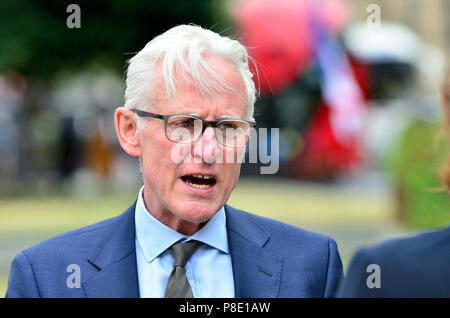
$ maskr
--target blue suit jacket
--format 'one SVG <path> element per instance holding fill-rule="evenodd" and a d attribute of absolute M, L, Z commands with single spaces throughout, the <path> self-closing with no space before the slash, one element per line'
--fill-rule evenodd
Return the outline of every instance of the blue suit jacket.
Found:
<path fill-rule="evenodd" d="M 135 226 L 134 222 L 135 204 L 119 216 L 74 231 L 59 235 L 26 250 L 16 256 L 12 264 L 6 297 L 139 297 L 138 280 L 135 249 Z M 257 216 L 235 209 L 227 205 L 225 209 L 227 220 L 227 230 L 233 270 L 236 297 L 334 297 L 342 274 L 342 265 L 335 241 L 328 237 L 291 226 L 280 222 Z M 65 271 L 70 264 L 78 264 L 80 271 L 80 288 L 68 288 L 66 281 L 71 273 Z"/>
<path fill-rule="evenodd" d="M 450 227 L 436 231 L 423 232 L 412 236 L 388 240 L 371 247 L 361 249 L 356 253 L 351 262 L 345 279 L 339 287 L 339 297 L 377 297 L 381 298 L 398 297 L 404 298 L 408 297 L 450 297 Z M 380 288 L 368 288 L 366 282 L 368 277 L 374 273 L 373 269 L 366 272 L 369 264 L 379 264 L 379 274 Z M 372 281 L 373 276 L 368 279 Z"/>

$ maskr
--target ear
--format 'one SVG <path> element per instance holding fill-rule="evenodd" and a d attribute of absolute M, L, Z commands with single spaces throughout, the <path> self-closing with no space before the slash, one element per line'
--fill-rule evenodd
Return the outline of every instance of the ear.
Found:
<path fill-rule="evenodd" d="M 136 157 L 141 156 L 141 149 L 139 139 L 139 132 L 135 118 L 134 112 L 130 110 L 123 107 L 120 107 L 116 109 L 114 116 L 114 121 L 115 127 L 119 142 L 123 150 L 128 154 Z"/>

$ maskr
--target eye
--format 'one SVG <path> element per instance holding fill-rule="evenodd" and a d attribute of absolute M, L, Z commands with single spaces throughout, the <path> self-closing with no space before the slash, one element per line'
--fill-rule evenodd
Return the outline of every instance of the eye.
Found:
<path fill-rule="evenodd" d="M 233 122 L 223 122 L 219 124 L 220 128 L 225 130 L 226 129 L 234 129 L 238 128 L 238 127 L 237 123 Z"/>
<path fill-rule="evenodd" d="M 189 127 L 191 125 L 192 121 L 191 119 L 184 119 L 186 120 L 180 121 L 180 126 L 183 127 Z"/>
<path fill-rule="evenodd" d="M 194 124 L 194 119 L 190 118 L 177 118 L 177 119 L 170 122 L 170 125 L 173 125 L 178 127 L 187 128 L 192 127 Z"/>

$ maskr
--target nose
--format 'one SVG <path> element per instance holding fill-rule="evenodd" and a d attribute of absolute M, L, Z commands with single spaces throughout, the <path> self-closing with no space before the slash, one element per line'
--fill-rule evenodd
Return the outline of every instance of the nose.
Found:
<path fill-rule="evenodd" d="M 193 155 L 194 159 L 201 159 L 202 162 L 210 163 L 214 163 L 217 151 L 216 150 L 217 145 L 214 130 L 212 127 L 206 127 L 201 136 L 194 144 L 193 149 Z"/>

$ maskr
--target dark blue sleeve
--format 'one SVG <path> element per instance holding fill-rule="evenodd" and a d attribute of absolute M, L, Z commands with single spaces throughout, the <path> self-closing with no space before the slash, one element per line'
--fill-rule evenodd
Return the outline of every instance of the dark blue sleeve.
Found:
<path fill-rule="evenodd" d="M 33 271 L 32 266 L 27 256 L 22 252 L 15 257 L 12 262 L 8 283 L 8 286 L 5 298 L 36 298 L 40 297 L 39 291 Z"/>

